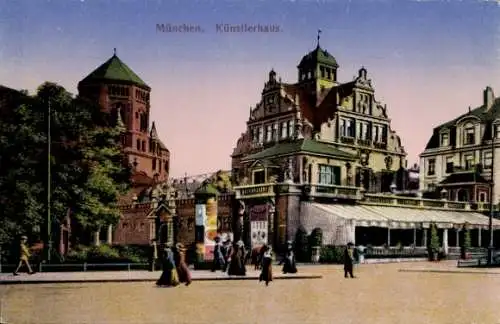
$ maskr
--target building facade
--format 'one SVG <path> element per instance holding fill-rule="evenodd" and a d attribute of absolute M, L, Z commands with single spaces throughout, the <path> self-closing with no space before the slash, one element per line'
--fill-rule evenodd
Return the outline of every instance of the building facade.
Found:
<path fill-rule="evenodd" d="M 99 103 L 104 111 L 108 111 L 116 117 L 117 122 L 123 123 L 125 130 L 122 140 L 122 145 L 130 164 L 136 174 L 140 174 L 151 179 L 155 178 L 159 181 L 168 179 L 170 164 L 170 152 L 159 138 L 155 123 L 150 128 L 150 115 L 151 111 L 150 98 L 151 88 L 118 57 L 115 50 L 114 55 L 77 84 L 79 95 L 93 100 Z"/>
<path fill-rule="evenodd" d="M 498 204 L 499 191 L 498 186 L 493 186 L 494 183 L 500 183 L 500 169 L 494 158 L 500 156 L 500 98 L 495 98 L 493 88 L 487 87 L 483 93 L 483 104 L 475 109 L 469 108 L 468 112 L 433 129 L 433 133 L 420 157 L 420 188 L 429 195 L 439 196 L 451 200 L 477 202 L 489 202 L 492 194 L 494 204 Z"/>
<path fill-rule="evenodd" d="M 406 153 L 396 132 L 392 129 L 386 106 L 376 100 L 375 91 L 366 68 L 362 67 L 358 72 L 358 76 L 352 82 L 342 83 L 337 79 L 338 63 L 332 55 L 320 47 L 319 42 L 316 48 L 302 58 L 298 66 L 298 81 L 294 83 L 287 83 L 278 78 L 275 71 L 271 70 L 259 101 L 255 107 L 251 107 L 246 130 L 238 140 L 232 155 L 232 170 L 234 182 L 241 184 L 259 183 L 286 178 L 297 183 L 319 183 L 327 185 L 357 186 L 362 187 L 368 192 L 389 192 L 392 184 L 401 187 L 405 181 L 397 181 L 396 173 L 406 167 Z"/>

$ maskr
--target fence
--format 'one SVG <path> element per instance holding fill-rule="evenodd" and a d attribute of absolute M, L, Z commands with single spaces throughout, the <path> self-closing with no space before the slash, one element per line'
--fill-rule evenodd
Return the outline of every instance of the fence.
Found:
<path fill-rule="evenodd" d="M 31 265 L 39 272 L 71 272 L 104 271 L 114 271 L 125 270 L 129 271 L 140 270 L 149 270 L 150 264 L 146 263 L 80 263 L 52 264 L 40 263 L 36 265 Z M 0 264 L 0 273 L 4 273 L 13 272 L 16 268 L 18 264 Z"/>

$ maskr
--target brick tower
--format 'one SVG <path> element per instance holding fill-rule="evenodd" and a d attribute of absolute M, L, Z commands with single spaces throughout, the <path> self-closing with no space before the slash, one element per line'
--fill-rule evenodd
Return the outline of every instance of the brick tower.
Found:
<path fill-rule="evenodd" d="M 122 139 L 123 149 L 127 156 L 128 161 L 134 170 L 134 178 L 151 179 L 164 180 L 168 178 L 170 162 L 170 152 L 159 138 L 154 121 L 150 126 L 150 96 L 151 88 L 124 63 L 117 57 L 115 48 L 113 56 L 78 83 L 78 91 L 81 96 L 94 100 L 100 104 L 103 110 L 108 111 L 116 117 L 117 122 L 124 125 L 124 135 Z"/>

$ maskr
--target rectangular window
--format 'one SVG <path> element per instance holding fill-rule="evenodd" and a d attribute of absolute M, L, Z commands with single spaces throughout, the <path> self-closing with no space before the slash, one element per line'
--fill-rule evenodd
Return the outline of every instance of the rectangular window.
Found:
<path fill-rule="evenodd" d="M 487 169 L 491 168 L 492 164 L 493 155 L 491 151 L 485 151 L 483 155 L 483 166 L 486 170 Z"/>
<path fill-rule="evenodd" d="M 449 146 L 449 135 L 448 133 L 445 133 L 441 134 L 441 146 Z"/>
<path fill-rule="evenodd" d="M 430 159 L 428 160 L 427 169 L 427 175 L 430 176 L 435 175 L 435 159 Z"/>
<path fill-rule="evenodd" d="M 466 170 L 470 170 L 473 169 L 474 165 L 474 156 L 472 155 L 466 155 L 464 159 L 465 161 L 465 168 Z"/>
<path fill-rule="evenodd" d="M 382 142 L 382 127 L 378 125 L 374 125 L 372 129 L 373 129 L 373 140 L 378 143 L 381 142 Z"/>
<path fill-rule="evenodd" d="M 292 120 L 288 121 L 288 135 L 289 137 L 293 137 L 294 135 L 294 122 L 295 121 Z"/>
<path fill-rule="evenodd" d="M 319 164 L 319 175 L 318 182 L 319 184 L 334 185 L 340 185 L 340 167 L 336 166 L 324 165 Z"/>
<path fill-rule="evenodd" d="M 367 140 L 369 139 L 369 124 L 365 122 L 360 122 L 358 125 L 357 133 L 357 137 L 358 139 Z"/>
<path fill-rule="evenodd" d="M 262 127 L 258 127 L 258 142 L 261 143 L 263 142 L 263 129 Z"/>
<path fill-rule="evenodd" d="M 155 157 L 152 161 L 152 170 L 155 171 L 156 169 L 156 161 Z"/>
<path fill-rule="evenodd" d="M 472 127 L 465 129 L 465 140 L 464 144 L 466 145 L 470 145 L 475 144 L 474 128 Z"/>
<path fill-rule="evenodd" d="M 495 139 L 499 139 L 500 137 L 500 125 L 495 125 L 494 128 L 494 137 Z"/>
<path fill-rule="evenodd" d="M 278 123 L 276 123 L 273 125 L 272 134 L 272 140 L 277 140 L 278 138 Z"/>
<path fill-rule="evenodd" d="M 346 120 L 344 119 L 340 119 L 340 136 L 342 137 L 346 137 L 347 135 L 346 124 Z"/>
<path fill-rule="evenodd" d="M 282 122 L 281 127 L 281 138 L 285 138 L 289 137 L 287 135 L 287 122 Z"/>
<path fill-rule="evenodd" d="M 263 170 L 259 170 L 261 171 L 254 171 L 253 176 L 253 184 L 261 184 L 265 183 L 265 171 Z"/>
<path fill-rule="evenodd" d="M 266 142 L 270 142 L 272 139 L 272 125 L 268 125 L 266 128 Z"/>
<path fill-rule="evenodd" d="M 447 157 L 446 160 L 445 168 L 445 173 L 452 173 L 453 171 L 454 165 L 453 161 L 453 157 Z"/>

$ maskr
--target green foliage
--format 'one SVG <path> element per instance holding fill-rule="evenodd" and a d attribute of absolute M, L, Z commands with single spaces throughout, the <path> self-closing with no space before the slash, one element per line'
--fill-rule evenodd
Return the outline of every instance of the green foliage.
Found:
<path fill-rule="evenodd" d="M 464 242 L 463 247 L 466 249 L 470 249 L 472 245 L 471 241 L 471 237 L 470 230 L 467 228 L 464 233 Z"/>
<path fill-rule="evenodd" d="M 318 247 L 322 245 L 322 243 L 323 233 L 321 228 L 314 228 L 311 233 L 310 238 L 310 243 L 311 247 Z"/>
<path fill-rule="evenodd" d="M 97 104 L 78 97 L 75 98 L 62 87 L 46 82 L 39 87 L 36 95 L 23 97 L 10 105 L 0 119 L 0 203 L 0 243 L 12 240 L 16 235 L 25 234 L 32 236 L 34 227 L 44 229 L 47 215 L 48 175 L 48 162 L 51 170 L 51 201 L 50 212 L 54 229 L 58 229 L 58 224 L 71 209 L 74 220 L 86 231 L 96 231 L 100 226 L 117 223 L 119 215 L 117 204 L 118 196 L 128 189 L 130 170 L 123 166 L 124 157 L 119 149 L 120 133 L 115 126 L 110 114 L 102 112 L 101 107 Z M 50 107 L 50 159 L 48 153 L 48 131 L 49 103 Z"/>
<path fill-rule="evenodd" d="M 322 246 L 320 250 L 320 263 L 337 263 L 339 264 L 344 262 L 344 251 L 343 247 L 335 246 Z"/>
<path fill-rule="evenodd" d="M 440 242 L 438 234 L 438 230 L 436 224 L 431 224 L 430 230 L 430 241 L 429 248 L 431 252 L 435 253 L 439 252 L 440 248 Z"/>
<path fill-rule="evenodd" d="M 103 245 L 87 247 L 88 246 L 78 246 L 71 250 L 66 257 L 66 263 L 119 263 L 121 262 L 126 263 L 143 263 L 147 262 L 147 257 L 146 253 L 143 249 L 131 247 L 114 247 L 104 244 Z"/>
<path fill-rule="evenodd" d="M 296 233 L 295 240 L 295 251 L 297 260 L 302 262 L 307 261 L 308 261 L 309 257 L 309 242 L 307 233 L 303 226 L 300 226 L 297 231 Z"/>

